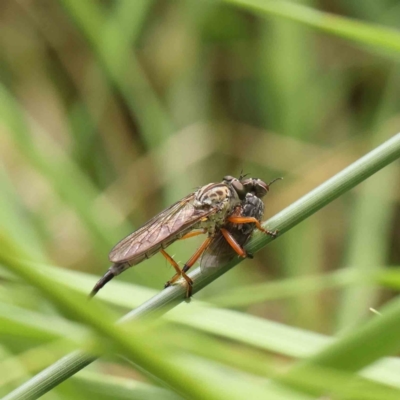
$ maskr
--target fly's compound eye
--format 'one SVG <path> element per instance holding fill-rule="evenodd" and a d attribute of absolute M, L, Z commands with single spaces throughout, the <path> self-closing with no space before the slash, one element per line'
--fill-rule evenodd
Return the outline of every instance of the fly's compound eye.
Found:
<path fill-rule="evenodd" d="M 239 180 L 235 178 L 230 182 L 232 186 L 237 193 L 240 199 L 244 199 L 246 195 L 247 191 L 248 192 L 244 186 Z"/>
<path fill-rule="evenodd" d="M 254 193 L 257 197 L 261 198 L 265 196 L 267 193 L 269 189 L 269 187 L 266 183 L 259 179 L 255 178 L 249 178 L 247 179 L 242 181 L 242 185 L 243 185 L 246 192 L 249 193 Z"/>
<path fill-rule="evenodd" d="M 228 175 L 224 177 L 223 180 L 224 181 L 230 184 L 237 193 L 240 199 L 244 199 L 245 196 L 248 191 L 246 189 L 243 185 L 241 181 L 233 176 Z"/>
<path fill-rule="evenodd" d="M 252 178 L 247 178 L 249 179 L 241 180 L 241 182 L 247 194 L 254 191 L 254 179 Z"/>
<path fill-rule="evenodd" d="M 260 198 L 261 198 L 265 196 L 269 190 L 269 185 L 268 185 L 263 181 L 259 179 L 255 179 L 254 182 L 254 187 L 255 195 Z"/>
<path fill-rule="evenodd" d="M 235 177 L 228 175 L 223 177 L 223 181 L 231 182 L 236 179 Z"/>

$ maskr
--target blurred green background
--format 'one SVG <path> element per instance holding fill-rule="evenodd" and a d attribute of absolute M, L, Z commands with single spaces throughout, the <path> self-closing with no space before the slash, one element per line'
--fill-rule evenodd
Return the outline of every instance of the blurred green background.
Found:
<path fill-rule="evenodd" d="M 400 130 L 399 51 L 342 38 L 275 16 L 217 1 L 104 0 L 100 1 L 3 0 L 0 5 L 0 227 L 2 234 L 12 239 L 37 262 L 94 275 L 78 286 L 84 294 L 108 268 L 108 252 L 115 243 L 164 208 L 205 183 L 219 181 L 226 174 L 238 176 L 242 170 L 267 182 L 281 175 L 285 180 L 275 184 L 265 199 L 267 219 Z M 312 332 L 333 335 L 354 328 L 361 320 L 371 317 L 370 307 L 376 308 L 394 296 L 396 285 L 383 273 L 393 271 L 399 262 L 398 165 L 392 165 L 342 197 L 203 290 L 194 298 L 236 309 L 244 314 L 268 319 Z M 290 363 L 290 355 L 253 348 L 252 344 L 184 328 L 172 328 L 184 343 L 192 335 L 194 340 L 184 345 L 188 354 L 200 353 L 204 360 L 213 360 L 259 375 L 258 364 L 275 371 Z M 325 0 L 293 2 L 338 15 L 396 30 L 400 27 L 400 3 L 393 0 Z M 32 288 L 1 270 L 0 295 L 1 318 L 6 327 L 12 316 L 20 316 L 22 332 L 27 311 L 56 319 L 53 307 Z M 159 254 L 116 278 L 103 291 L 110 300 L 122 281 L 159 290 L 174 272 Z M 22 364 L 13 378 L 3 381 L 2 395 L 48 364 L 35 367 L 17 357 L 36 348 L 38 338 L 17 340 L 11 331 L 2 333 L 0 357 L 4 369 L 9 359 Z M 94 377 L 79 378 L 49 394 L 47 398 L 89 398 L 98 385 Z M 97 372 L 143 380 L 143 376 L 115 360 L 93 367 Z M 170 251 L 180 263 L 187 260 L 202 240 L 196 238 L 170 246 Z M 171 393 L 143 388 L 143 398 L 176 398 Z M 125 398 L 117 389 L 95 394 L 98 398 Z M 64 278 L 71 287 L 82 276 L 77 273 Z M 43 336 L 39 340 L 43 347 L 49 339 Z"/>

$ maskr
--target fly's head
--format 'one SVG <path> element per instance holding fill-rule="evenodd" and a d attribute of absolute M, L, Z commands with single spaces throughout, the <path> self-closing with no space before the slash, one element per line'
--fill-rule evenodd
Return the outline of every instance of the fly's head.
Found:
<path fill-rule="evenodd" d="M 261 179 L 255 178 L 246 178 L 248 179 L 244 179 L 240 180 L 240 182 L 244 188 L 245 194 L 250 193 L 260 198 L 264 197 L 268 192 L 270 187 L 275 181 L 283 179 L 284 178 L 277 178 L 272 181 L 268 184 L 267 184 L 263 181 Z"/>

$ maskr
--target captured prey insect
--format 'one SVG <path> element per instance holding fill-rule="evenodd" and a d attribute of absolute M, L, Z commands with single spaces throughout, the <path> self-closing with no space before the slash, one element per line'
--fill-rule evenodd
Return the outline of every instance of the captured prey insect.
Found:
<path fill-rule="evenodd" d="M 211 183 L 200 188 L 158 214 L 140 228 L 119 242 L 110 252 L 109 259 L 113 264 L 95 286 L 90 295 L 94 296 L 107 282 L 127 269 L 154 255 L 159 251 L 175 269 L 176 273 L 165 285 L 165 288 L 173 284 L 180 278 L 184 278 L 187 284 L 186 296 L 191 297 L 193 281 L 185 274 L 194 264 L 213 241 L 213 238 L 221 232 L 231 246 L 235 246 L 235 239 L 229 240 L 223 228 L 227 223 L 240 224 L 256 223 L 262 229 L 258 220 L 253 217 L 234 215 L 239 212 L 237 208 L 243 201 L 246 207 L 246 195 L 253 192 L 256 197 L 258 190 L 265 194 L 268 190 L 268 185 L 258 179 L 244 179 L 243 175 L 239 179 L 226 175 L 221 183 Z M 203 233 L 209 236 L 181 269 L 176 262 L 164 249 L 177 240 L 196 236 Z M 239 246 L 234 247 L 236 253 L 238 247 L 242 249 L 240 255 L 246 257 L 246 252 Z"/>
<path fill-rule="evenodd" d="M 241 181 L 245 187 L 247 192 L 244 198 L 240 204 L 236 206 L 231 216 L 227 218 L 227 223 L 216 232 L 207 248 L 203 253 L 200 262 L 200 266 L 202 270 L 220 266 L 227 263 L 237 256 L 253 258 L 252 254 L 244 250 L 244 247 L 249 240 L 256 228 L 262 232 L 275 238 L 279 231 L 270 231 L 262 228 L 261 223 L 263 216 L 265 207 L 262 199 L 267 193 L 272 183 L 283 178 L 276 178 L 267 185 L 259 179 L 250 178 Z"/>

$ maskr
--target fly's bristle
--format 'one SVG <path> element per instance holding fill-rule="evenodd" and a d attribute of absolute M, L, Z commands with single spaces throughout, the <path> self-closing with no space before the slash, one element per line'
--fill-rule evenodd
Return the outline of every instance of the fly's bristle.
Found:
<path fill-rule="evenodd" d="M 94 297 L 99 290 L 103 287 L 104 287 L 106 283 L 107 283 L 112 279 L 113 279 L 115 275 L 112 271 L 108 270 L 104 275 L 96 284 L 92 290 L 89 296 L 90 298 Z"/>

